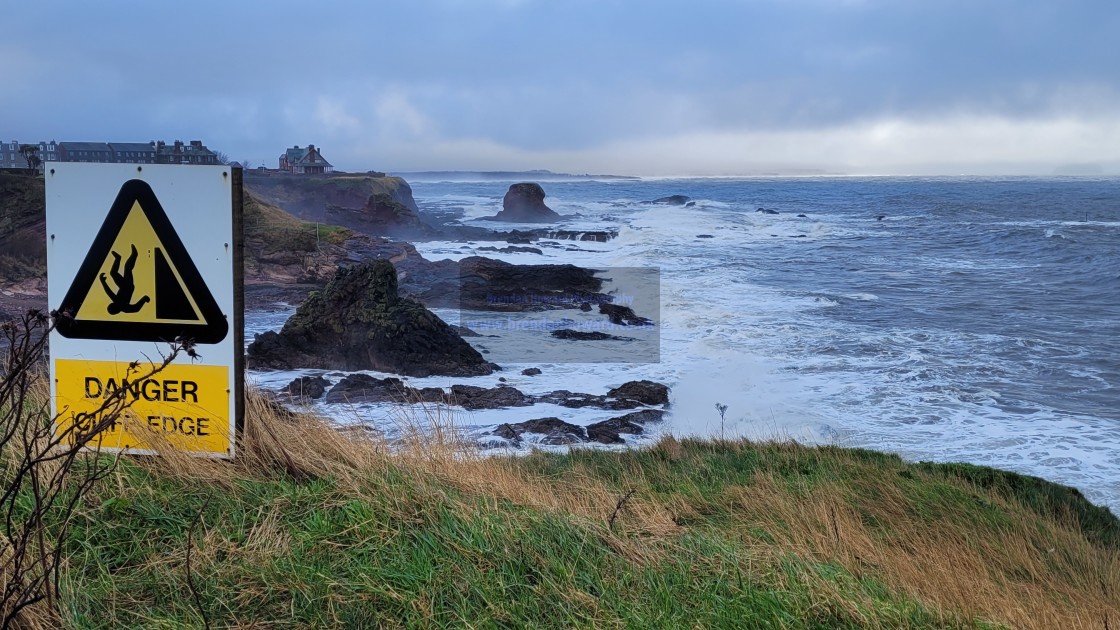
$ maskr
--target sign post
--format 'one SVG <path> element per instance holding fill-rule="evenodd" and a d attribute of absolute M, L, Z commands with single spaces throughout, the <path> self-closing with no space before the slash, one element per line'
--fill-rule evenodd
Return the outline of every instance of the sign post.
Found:
<path fill-rule="evenodd" d="M 96 422 L 94 415 L 111 393 L 123 388 L 130 406 L 89 444 L 103 451 L 154 454 L 165 447 L 201 456 L 233 458 L 243 412 L 243 315 L 241 170 L 225 166 L 47 163 L 45 168 L 48 283 L 48 304 L 60 313 L 50 339 L 52 407 L 60 433 L 77 424 Z M 192 342 L 194 357 L 184 353 L 156 373 L 174 343 Z"/>

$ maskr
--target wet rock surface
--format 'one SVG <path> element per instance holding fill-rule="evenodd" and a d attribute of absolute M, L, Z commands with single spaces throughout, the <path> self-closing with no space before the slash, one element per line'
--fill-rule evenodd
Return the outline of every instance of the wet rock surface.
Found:
<path fill-rule="evenodd" d="M 611 323 L 622 326 L 651 326 L 655 323 L 650 319 L 638 316 L 630 307 L 607 303 L 599 303 L 599 313 L 607 315 Z"/>
<path fill-rule="evenodd" d="M 681 195 L 677 194 L 659 198 L 645 203 L 652 204 L 672 205 L 679 206 L 683 206 L 690 202 L 691 198 L 685 195 Z"/>
<path fill-rule="evenodd" d="M 633 339 L 632 338 L 616 336 L 598 331 L 578 331 L 570 329 L 558 329 L 550 332 L 551 336 L 560 339 L 583 341 L 612 340 L 624 341 Z"/>
<path fill-rule="evenodd" d="M 283 391 L 287 393 L 293 400 L 308 399 L 315 400 L 321 398 L 325 393 L 330 385 L 329 381 L 321 376 L 306 376 L 295 379 L 285 387 Z"/>
<path fill-rule="evenodd" d="M 458 384 L 451 387 L 450 401 L 469 410 L 490 409 L 526 406 L 532 405 L 534 400 L 515 388 L 506 386 L 490 388 Z"/>

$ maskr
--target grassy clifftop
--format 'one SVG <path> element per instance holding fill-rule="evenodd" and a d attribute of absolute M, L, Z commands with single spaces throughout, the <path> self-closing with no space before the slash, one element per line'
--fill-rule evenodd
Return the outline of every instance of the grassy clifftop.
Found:
<path fill-rule="evenodd" d="M 415 212 L 417 207 L 412 195 L 411 188 L 405 180 L 399 177 L 365 174 L 298 175 L 261 175 L 250 172 L 245 175 L 245 187 L 255 196 L 300 218 L 313 221 L 324 219 L 328 205 L 360 209 L 365 205 L 370 196 L 380 193 L 387 194 L 395 201 Z"/>
<path fill-rule="evenodd" d="M 1120 524 L 1109 511 L 1091 505 L 1075 491 L 1033 478 L 973 466 L 912 464 L 876 452 L 779 444 L 663 440 L 652 449 L 624 452 L 580 451 L 515 458 L 481 458 L 465 455 L 454 446 L 422 439 L 391 450 L 377 439 L 352 438 L 312 417 L 282 418 L 261 401 L 253 401 L 241 456 L 232 464 L 177 457 L 126 460 L 79 517 L 67 555 L 63 622 L 74 627 L 199 626 L 277 627 L 779 627 L 783 628 L 1094 627 L 1120 623 Z"/>

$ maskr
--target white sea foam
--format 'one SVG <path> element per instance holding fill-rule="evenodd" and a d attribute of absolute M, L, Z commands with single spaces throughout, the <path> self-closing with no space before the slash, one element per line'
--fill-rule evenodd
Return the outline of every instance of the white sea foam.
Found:
<path fill-rule="evenodd" d="M 479 252 L 477 248 L 502 243 L 422 243 L 417 246 L 426 257 L 458 259 L 475 253 L 519 263 L 562 262 L 591 267 L 651 266 L 660 269 L 660 362 L 645 364 L 568 364 L 542 360 L 503 364 L 506 370 L 487 377 L 406 379 L 411 385 L 449 387 L 453 381 L 493 387 L 500 376 L 529 395 L 559 389 L 599 394 L 626 381 L 645 378 L 670 384 L 672 404 L 667 420 L 631 443 L 646 443 L 658 434 L 746 436 L 753 439 L 785 438 L 891 450 L 911 459 L 972 462 L 1016 470 L 1076 486 L 1094 500 L 1120 507 L 1120 415 L 1076 413 L 1034 400 L 1023 381 L 1035 371 L 1065 369 L 1087 395 L 1117 390 L 1107 368 L 1084 362 L 1085 351 L 1037 334 L 941 329 L 901 321 L 866 325 L 847 323 L 840 316 L 853 309 L 885 309 L 894 305 L 890 293 L 880 290 L 879 283 L 903 282 L 930 292 L 942 290 L 941 273 L 985 273 L 1042 269 L 1042 263 L 925 252 L 883 253 L 930 222 L 920 213 L 860 208 L 848 214 L 831 214 L 828 208 L 789 211 L 784 205 L 779 216 L 753 212 L 756 204 L 698 199 L 694 206 L 642 205 L 639 201 L 695 189 L 677 181 L 650 184 L 650 194 L 621 199 L 615 189 L 603 202 L 571 193 L 546 201 L 564 213 L 582 215 L 568 220 L 584 229 L 618 229 L 618 237 L 608 242 L 555 241 L 537 243 L 544 255 Z M 796 284 L 774 287 L 761 281 L 769 259 L 757 252 L 776 250 L 794 260 L 813 256 L 815 246 L 859 246 L 859 253 L 846 273 L 863 285 L 834 289 L 826 270 L 796 278 Z M 553 415 L 584 426 L 620 412 L 537 406 L 456 414 L 455 420 L 477 436 L 500 424 Z M 990 223 L 995 226 L 1027 228 L 1054 237 L 1120 228 L 1117 221 L 1016 220 Z M 470 217 L 492 215 L 500 207 L 500 197 L 439 198 L 442 204 L 470 207 Z M 383 423 L 391 410 L 371 404 L 349 413 Z M 281 387 L 300 372 L 253 375 L 268 388 Z M 1102 329 L 1117 325 L 1115 317 L 1086 313 L 1085 320 Z M 524 367 L 541 367 L 542 376 L 521 376 Z M 344 415 L 336 406 L 318 405 L 325 412 Z M 728 405 L 722 424 L 715 403 Z M 1054 365 L 1052 357 L 1075 363 Z M 471 339 L 480 346 L 493 341 Z"/>

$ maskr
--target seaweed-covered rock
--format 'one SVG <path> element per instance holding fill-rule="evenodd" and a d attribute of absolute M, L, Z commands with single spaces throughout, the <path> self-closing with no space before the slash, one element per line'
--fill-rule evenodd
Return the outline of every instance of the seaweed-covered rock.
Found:
<path fill-rule="evenodd" d="M 311 294 L 285 324 L 279 334 L 271 332 L 259 336 L 248 348 L 248 363 L 251 368 L 279 369 L 312 368 L 347 370 L 375 370 L 413 376 L 445 375 L 456 376 L 488 375 L 497 367 L 488 362 L 453 329 L 419 303 L 398 297 L 396 269 L 386 260 L 377 260 L 347 269 L 340 269 L 322 290 Z"/>

